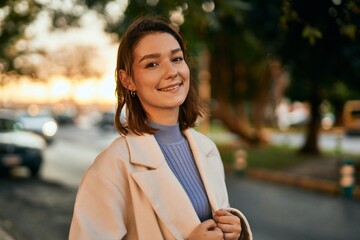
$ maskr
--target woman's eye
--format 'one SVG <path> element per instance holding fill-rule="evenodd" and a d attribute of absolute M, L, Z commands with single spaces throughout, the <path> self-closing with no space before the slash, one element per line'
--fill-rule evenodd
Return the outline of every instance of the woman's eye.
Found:
<path fill-rule="evenodd" d="M 183 57 L 176 57 L 172 60 L 175 62 L 179 62 L 184 60 Z"/>
<path fill-rule="evenodd" d="M 146 68 L 152 68 L 157 66 L 159 64 L 152 62 L 150 64 L 149 62 L 146 66 Z"/>

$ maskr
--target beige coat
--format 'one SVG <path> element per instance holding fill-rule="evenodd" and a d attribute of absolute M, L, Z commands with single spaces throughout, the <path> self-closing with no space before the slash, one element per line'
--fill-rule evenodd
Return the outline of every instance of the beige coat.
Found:
<path fill-rule="evenodd" d="M 147 239 L 151 240 L 170 239 L 186 239 L 192 231 L 200 222 L 189 198 L 169 167 L 153 135 L 138 136 L 130 134 L 126 136 L 120 136 L 107 148 L 100 154 L 84 175 L 80 184 L 75 204 L 69 239 L 74 240 L 93 240 Z M 194 130 L 185 130 L 184 134 L 188 140 L 208 196 L 213 212 L 221 208 L 230 210 L 241 218 L 243 233 L 241 239 L 252 239 L 251 231 L 247 221 L 240 211 L 229 208 L 228 197 L 224 179 L 223 167 L 219 153 L 215 145 L 210 139 Z"/>

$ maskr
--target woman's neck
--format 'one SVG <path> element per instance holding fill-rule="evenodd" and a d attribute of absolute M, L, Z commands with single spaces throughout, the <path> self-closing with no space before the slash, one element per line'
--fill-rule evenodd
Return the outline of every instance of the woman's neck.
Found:
<path fill-rule="evenodd" d="M 168 126 L 177 124 L 178 122 L 178 118 L 179 114 L 178 110 L 175 111 L 173 110 L 169 111 L 157 111 L 159 112 L 149 114 L 150 116 L 151 121 L 159 124 L 162 125 Z"/>
<path fill-rule="evenodd" d="M 184 137 L 181 132 L 179 126 L 179 124 L 177 123 L 173 125 L 164 125 L 153 122 L 149 122 L 150 126 L 157 129 L 157 130 L 154 135 L 159 144 L 173 144 L 173 143 L 182 141 L 184 138 Z"/>

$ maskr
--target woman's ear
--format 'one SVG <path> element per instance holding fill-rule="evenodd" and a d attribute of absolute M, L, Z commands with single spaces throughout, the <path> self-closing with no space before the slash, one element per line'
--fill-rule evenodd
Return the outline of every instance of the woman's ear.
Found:
<path fill-rule="evenodd" d="M 121 82 L 121 83 L 124 87 L 125 88 L 129 90 L 130 91 L 136 91 L 136 88 L 132 80 L 132 79 L 124 70 L 120 69 L 118 72 L 119 78 Z"/>

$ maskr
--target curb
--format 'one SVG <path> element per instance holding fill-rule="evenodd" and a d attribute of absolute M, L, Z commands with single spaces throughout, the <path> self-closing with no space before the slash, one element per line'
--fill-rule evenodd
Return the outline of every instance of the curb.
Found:
<path fill-rule="evenodd" d="M 0 227 L 0 240 L 14 240 L 14 238 L 13 238 L 6 232 Z"/>
<path fill-rule="evenodd" d="M 276 183 L 284 184 L 288 185 L 302 188 L 314 191 L 336 195 L 341 195 L 341 188 L 337 182 L 306 176 L 295 175 L 278 171 L 269 170 L 261 169 L 247 169 L 246 172 L 246 176 L 255 179 L 269 181 Z M 359 200 L 360 200 L 360 187 L 355 187 L 353 193 L 353 198 Z"/>

